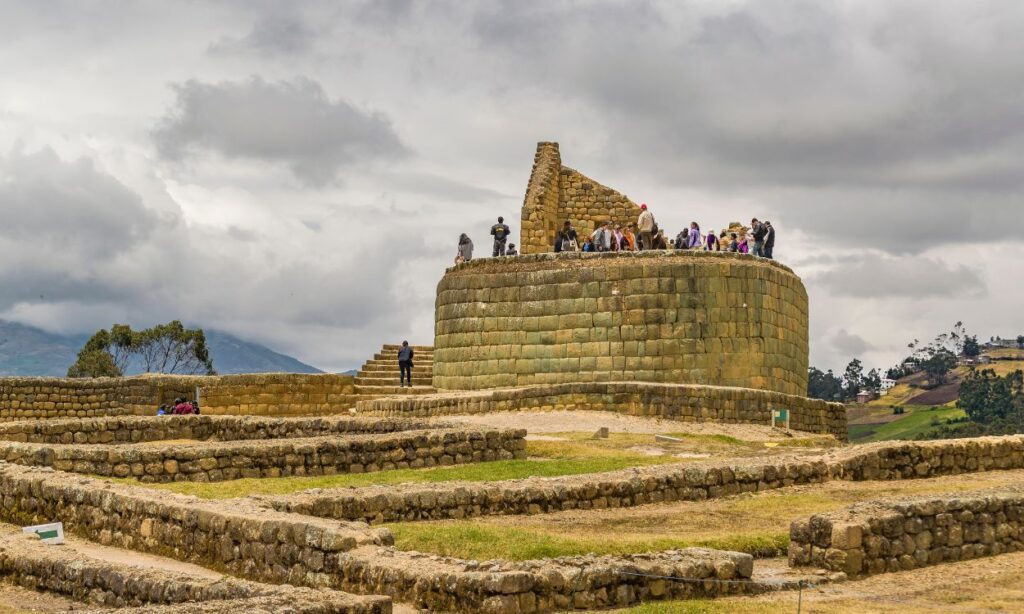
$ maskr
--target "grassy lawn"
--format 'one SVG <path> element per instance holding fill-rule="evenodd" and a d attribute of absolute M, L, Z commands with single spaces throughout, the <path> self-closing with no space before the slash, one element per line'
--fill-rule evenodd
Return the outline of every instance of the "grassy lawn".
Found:
<path fill-rule="evenodd" d="M 530 458 L 522 460 L 511 460 L 421 469 L 408 469 L 356 474 L 270 478 L 251 478 L 212 483 L 190 482 L 178 482 L 163 484 L 147 484 L 144 486 L 212 499 L 225 499 L 257 494 L 286 494 L 314 488 L 330 488 L 462 480 L 481 481 L 518 479 L 530 477 L 550 477 L 612 471 L 632 467 L 685 461 L 669 456 L 650 456 L 624 450 L 605 441 L 528 441 L 527 450 Z M 118 480 L 126 483 L 141 484 L 134 480 Z"/>
<path fill-rule="evenodd" d="M 849 429 L 849 435 L 851 443 L 862 443 L 878 441 L 902 439 L 912 439 L 936 426 L 934 420 L 943 421 L 961 417 L 966 414 L 960 408 L 944 406 L 934 407 L 906 406 L 904 416 L 897 420 L 883 424 L 867 424 L 851 425 Z"/>
<path fill-rule="evenodd" d="M 947 492 L 961 492 L 1019 483 L 1024 477 L 1024 470 L 895 482 L 832 482 L 703 501 L 683 502 L 604 510 L 575 510 L 528 516 L 498 516 L 461 520 L 397 523 L 387 525 L 395 535 L 397 548 L 479 560 L 498 558 L 516 560 L 584 554 L 635 553 L 693 546 L 701 546 L 746 552 L 760 556 L 775 556 L 785 553 L 790 521 L 817 513 L 836 510 L 859 501 Z"/>

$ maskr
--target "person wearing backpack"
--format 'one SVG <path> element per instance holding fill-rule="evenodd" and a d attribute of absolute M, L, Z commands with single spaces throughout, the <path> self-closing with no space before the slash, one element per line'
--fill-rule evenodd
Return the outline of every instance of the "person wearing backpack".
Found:
<path fill-rule="evenodd" d="M 653 214 L 648 209 L 645 202 L 641 206 L 641 213 L 638 218 L 637 225 L 640 233 L 641 245 L 640 249 L 645 250 L 649 250 L 653 248 L 653 237 L 655 233 L 656 223 Z"/>
<path fill-rule="evenodd" d="M 496 257 L 500 255 L 504 256 L 506 249 L 506 242 L 511 232 L 509 227 L 503 221 L 503 217 L 498 217 L 498 223 L 492 226 L 490 233 L 494 238 L 493 250 L 492 257 Z"/>
<path fill-rule="evenodd" d="M 561 230 L 556 234 L 554 246 L 555 253 L 562 252 L 578 251 L 578 239 L 577 232 L 569 220 L 566 220 Z"/>
<path fill-rule="evenodd" d="M 400 370 L 400 387 L 404 387 L 407 381 L 409 388 L 413 386 L 411 379 L 413 364 L 414 351 L 409 345 L 408 340 L 402 342 L 402 346 L 398 351 L 398 362 Z"/>

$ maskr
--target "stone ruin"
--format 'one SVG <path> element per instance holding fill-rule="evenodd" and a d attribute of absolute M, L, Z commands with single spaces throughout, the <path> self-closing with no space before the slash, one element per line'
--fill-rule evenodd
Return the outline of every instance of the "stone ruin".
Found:
<path fill-rule="evenodd" d="M 809 304 L 800 277 L 782 264 L 731 253 L 674 252 L 551 254 L 548 244 L 556 226 L 567 217 L 582 227 L 600 220 L 631 221 L 639 211 L 630 199 L 562 165 L 557 143 L 540 143 L 523 208 L 522 258 L 480 259 L 448 269 L 437 287 L 434 347 L 421 347 L 417 378 L 431 380 L 413 391 L 393 388 L 395 346 L 385 346 L 356 376 L 276 374 L 209 377 L 146 376 L 111 379 L 0 378 L 0 521 L 25 525 L 61 519 L 70 535 L 111 546 L 201 565 L 220 579 L 160 573 L 49 548 L 0 526 L 0 578 L 102 605 L 148 612 L 209 612 L 386 613 L 397 599 L 424 610 L 511 614 L 629 606 L 651 600 L 757 593 L 798 587 L 798 580 L 762 580 L 751 555 L 698 548 L 635 555 L 482 562 L 397 550 L 392 534 L 378 523 L 628 507 L 670 501 L 696 501 L 839 480 L 902 480 L 1024 467 L 1024 437 L 872 444 L 820 454 L 664 465 L 588 475 L 470 483 L 452 482 L 330 489 L 222 501 L 194 499 L 103 478 L 211 482 L 247 477 L 310 476 L 420 468 L 525 457 L 524 429 L 468 428 L 435 421 L 449 415 L 522 410 L 598 409 L 678 421 L 768 425 L 775 410 L 787 409 L 793 429 L 846 439 L 844 407 L 806 398 Z M 1018 492 L 1000 492 L 863 505 L 792 522 L 788 560 L 795 567 L 812 566 L 821 582 L 1024 549 L 1024 501 Z M 203 416 L 151 416 L 157 404 L 199 392 Z"/>

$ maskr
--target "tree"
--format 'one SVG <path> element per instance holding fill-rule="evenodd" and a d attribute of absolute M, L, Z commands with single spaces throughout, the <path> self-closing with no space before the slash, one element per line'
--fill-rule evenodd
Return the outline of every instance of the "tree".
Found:
<path fill-rule="evenodd" d="M 113 357 L 109 352 L 102 350 L 89 350 L 83 349 L 79 354 L 76 361 L 68 370 L 67 377 L 74 378 L 117 377 L 123 375 L 123 371 L 118 368 Z"/>
<path fill-rule="evenodd" d="M 1024 432 L 1024 372 L 1018 370 L 1000 378 L 991 368 L 979 371 L 975 371 L 968 375 L 961 384 L 958 406 L 964 409 L 967 416 L 972 422 L 986 427 L 984 432 L 995 434 L 1003 433 Z"/>
<path fill-rule="evenodd" d="M 877 368 L 872 368 L 863 379 L 863 388 L 868 391 L 877 394 L 881 391 L 881 377 Z"/>
<path fill-rule="evenodd" d="M 167 324 L 158 326 L 138 332 L 134 342 L 135 352 L 141 359 L 146 372 L 181 374 L 215 374 L 205 341 L 205 333 L 200 329 L 186 329 L 180 321 L 175 320 Z"/>
<path fill-rule="evenodd" d="M 99 330 L 85 344 L 79 354 L 75 364 L 68 370 L 68 377 L 86 377 L 119 376 L 126 372 L 129 366 L 139 367 L 145 372 L 184 374 L 216 374 L 206 345 L 204 332 L 200 329 L 186 329 L 180 321 L 175 321 L 139 331 L 132 331 L 129 325 L 117 324 L 109 330 Z"/>
<path fill-rule="evenodd" d="M 940 385 L 944 383 L 948 374 L 957 364 L 957 359 L 954 353 L 944 348 L 938 348 L 933 353 L 920 363 L 922 368 L 927 375 L 930 384 L 935 385 Z"/>
<path fill-rule="evenodd" d="M 978 356 L 981 352 L 980 345 L 977 340 L 977 335 L 973 336 L 965 336 L 962 348 L 963 356 L 971 358 Z"/>
<path fill-rule="evenodd" d="M 1024 335 L 1018 335 L 1016 339 L 1016 344 L 1017 342 L 1018 349 L 1024 349 Z"/>
<path fill-rule="evenodd" d="M 837 401 L 842 399 L 842 383 L 840 379 L 834 375 L 831 370 L 824 372 L 812 366 L 808 372 L 808 397 L 830 401 Z"/>
<path fill-rule="evenodd" d="M 859 359 L 853 359 L 847 366 L 843 378 L 845 398 L 850 399 L 855 398 L 864 385 L 863 365 Z"/>

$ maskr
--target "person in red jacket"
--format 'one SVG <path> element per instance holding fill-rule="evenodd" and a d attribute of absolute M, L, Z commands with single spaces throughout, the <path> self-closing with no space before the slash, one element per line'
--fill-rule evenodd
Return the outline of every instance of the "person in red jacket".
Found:
<path fill-rule="evenodd" d="M 179 398 L 175 400 L 175 405 L 172 413 L 176 415 L 190 415 L 195 413 L 195 409 L 192 403 L 188 402 L 183 398 Z"/>

